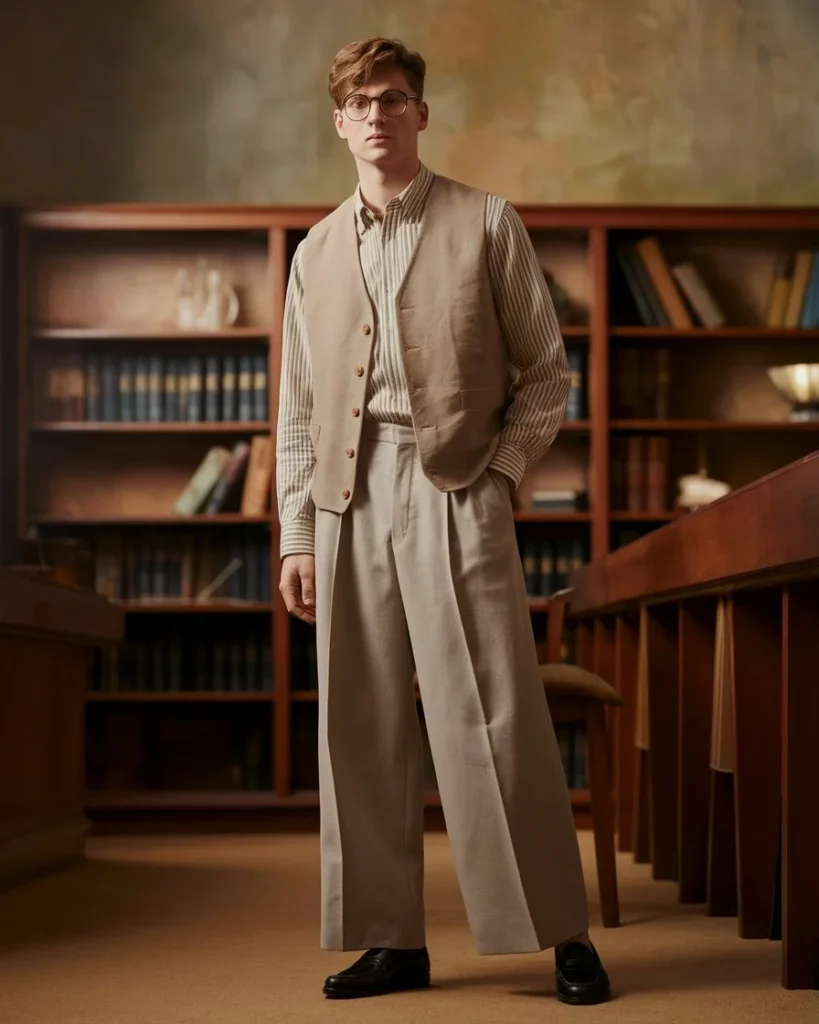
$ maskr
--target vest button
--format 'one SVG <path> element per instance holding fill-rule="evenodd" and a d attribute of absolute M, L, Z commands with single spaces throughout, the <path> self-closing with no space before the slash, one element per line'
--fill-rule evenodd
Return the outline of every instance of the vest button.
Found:
<path fill-rule="evenodd" d="M 347 488 L 341 491 L 343 499 L 348 499 L 350 496 L 350 492 Z"/>
<path fill-rule="evenodd" d="M 362 377 L 364 373 L 364 368 L 361 366 L 357 366 L 355 369 L 355 373 L 357 377 Z"/>
<path fill-rule="evenodd" d="M 360 409 L 356 408 L 355 407 L 352 411 L 352 416 L 355 417 L 359 417 L 360 415 Z"/>
<path fill-rule="evenodd" d="M 371 332 L 371 326 L 368 324 L 364 324 L 362 328 L 362 330 L 365 335 L 369 335 Z"/>
<path fill-rule="evenodd" d="M 350 448 L 346 448 L 346 454 L 348 458 L 353 458 L 355 454 L 354 449 Z"/>

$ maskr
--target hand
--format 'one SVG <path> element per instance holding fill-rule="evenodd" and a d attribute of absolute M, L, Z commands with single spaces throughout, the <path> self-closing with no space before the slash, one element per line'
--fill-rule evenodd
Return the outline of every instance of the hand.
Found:
<path fill-rule="evenodd" d="M 311 554 L 297 554 L 287 556 L 283 559 L 279 589 L 289 613 L 309 624 L 315 624 L 316 619 L 315 608 L 315 557 Z"/>

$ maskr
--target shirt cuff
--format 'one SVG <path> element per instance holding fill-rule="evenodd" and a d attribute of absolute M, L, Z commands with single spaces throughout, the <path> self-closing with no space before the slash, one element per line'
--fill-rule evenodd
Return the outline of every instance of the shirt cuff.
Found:
<path fill-rule="evenodd" d="M 526 457 L 522 450 L 511 444 L 500 443 L 488 464 L 488 468 L 502 473 L 510 479 L 515 489 L 519 486 L 527 467 Z"/>
<path fill-rule="evenodd" d="M 281 524 L 280 551 L 280 557 L 283 558 L 289 555 L 300 554 L 314 554 L 315 548 L 315 521 L 299 519 Z"/>

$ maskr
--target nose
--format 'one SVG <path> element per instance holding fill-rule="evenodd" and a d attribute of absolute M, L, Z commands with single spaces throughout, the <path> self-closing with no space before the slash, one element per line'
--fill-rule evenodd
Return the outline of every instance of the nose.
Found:
<path fill-rule="evenodd" d="M 384 117 L 383 112 L 381 109 L 379 97 L 374 97 L 370 100 L 370 104 L 367 119 L 369 125 L 379 125 L 383 123 Z"/>

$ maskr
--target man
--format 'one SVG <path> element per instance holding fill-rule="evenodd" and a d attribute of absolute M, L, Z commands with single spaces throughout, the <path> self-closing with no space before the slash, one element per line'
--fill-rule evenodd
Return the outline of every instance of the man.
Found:
<path fill-rule="evenodd" d="M 511 492 L 552 443 L 563 417 L 570 382 L 565 352 L 548 292 L 525 228 L 509 203 L 434 174 L 418 161 L 418 134 L 428 126 L 424 60 L 397 41 L 375 38 L 351 44 L 337 53 L 329 79 L 337 134 L 348 143 L 360 178 L 355 194 L 310 231 L 294 256 L 286 303 L 277 450 L 277 483 L 281 530 L 281 592 L 292 615 L 317 625 L 323 948 L 367 951 L 354 965 L 324 982 L 327 997 L 348 998 L 428 986 L 431 977 L 424 926 L 422 745 L 413 688 L 416 670 L 445 818 L 470 925 L 480 954 L 555 950 L 557 993 L 567 1003 L 597 1003 L 609 997 L 609 979 L 588 937 L 585 891 L 566 782 L 540 679 L 515 532 Z"/>

